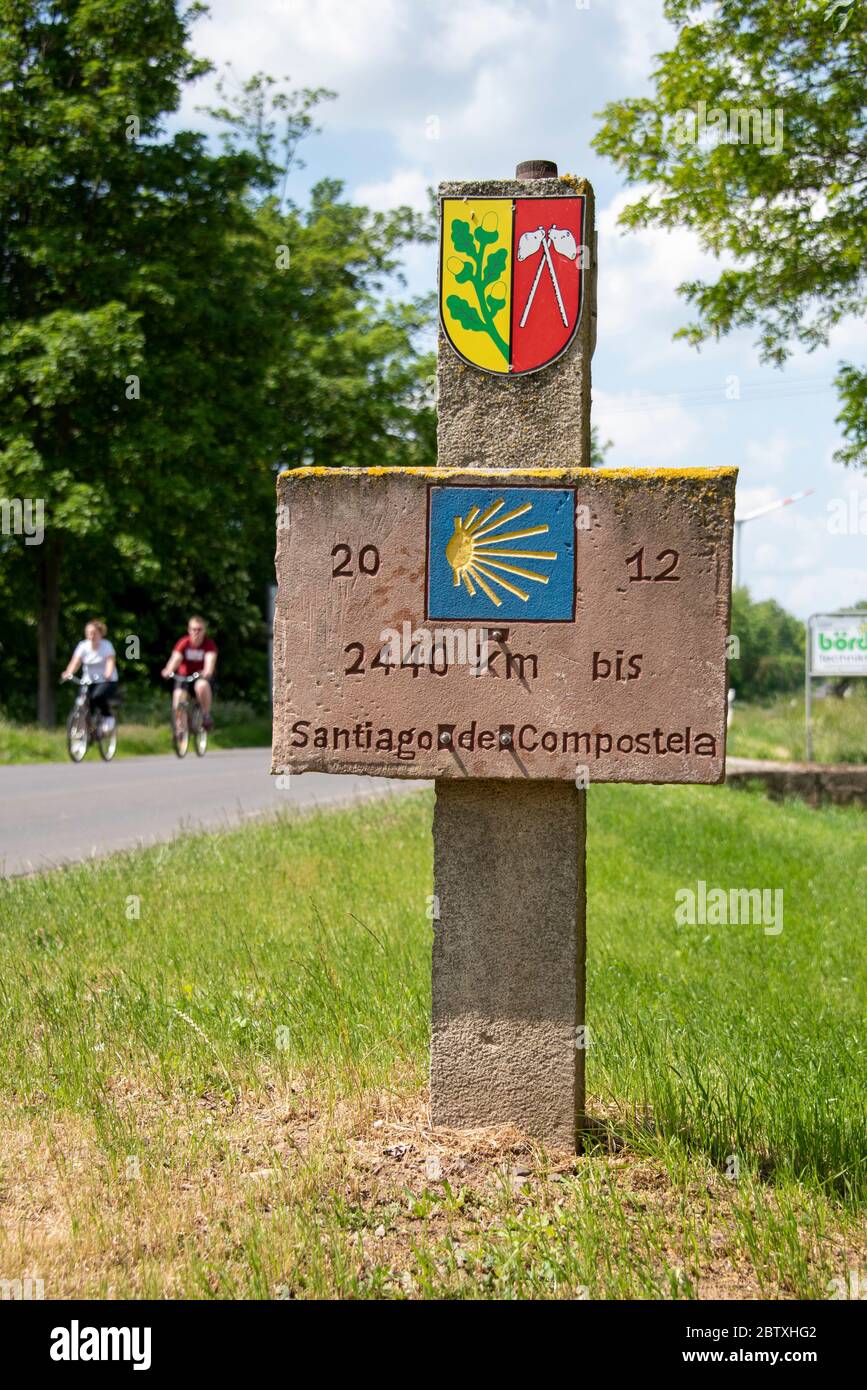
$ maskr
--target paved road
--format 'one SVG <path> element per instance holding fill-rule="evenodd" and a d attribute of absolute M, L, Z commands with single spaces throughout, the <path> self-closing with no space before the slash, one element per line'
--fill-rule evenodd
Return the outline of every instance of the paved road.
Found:
<path fill-rule="evenodd" d="M 223 827 L 283 808 L 344 802 L 421 785 L 384 779 L 310 773 L 293 777 L 288 787 L 281 790 L 269 773 L 269 749 L 211 751 L 200 761 L 192 753 L 182 762 L 172 755 L 131 757 L 105 765 L 90 756 L 82 764 L 60 763 L 0 767 L 0 875 L 13 876 L 171 838 L 185 829 Z"/>

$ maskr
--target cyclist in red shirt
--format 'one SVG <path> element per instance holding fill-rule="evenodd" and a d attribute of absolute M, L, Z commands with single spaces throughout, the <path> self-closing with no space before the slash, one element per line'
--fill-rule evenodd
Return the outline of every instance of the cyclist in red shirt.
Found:
<path fill-rule="evenodd" d="M 207 626 L 200 614 L 189 618 L 187 635 L 183 637 L 175 644 L 168 662 L 161 672 L 163 677 L 183 677 L 199 675 L 193 684 L 196 697 L 202 709 L 204 729 L 210 730 L 213 726 L 211 714 L 213 685 L 218 652 L 216 644 L 207 634 Z M 183 680 L 176 679 L 173 694 L 173 709 L 177 708 L 184 685 Z"/>

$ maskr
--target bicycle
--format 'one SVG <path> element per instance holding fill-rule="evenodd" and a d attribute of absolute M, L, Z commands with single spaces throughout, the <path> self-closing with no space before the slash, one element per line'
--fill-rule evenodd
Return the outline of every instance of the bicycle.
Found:
<path fill-rule="evenodd" d="M 117 746 L 117 722 L 112 715 L 113 728 L 109 729 L 104 728 L 105 718 L 91 707 L 89 689 L 95 683 L 76 676 L 70 676 L 66 679 L 79 686 L 79 691 L 67 720 L 67 747 L 69 755 L 73 762 L 80 763 L 85 756 L 91 743 L 96 742 L 102 760 L 108 762 L 114 758 Z M 115 701 L 110 698 L 110 707 L 115 708 Z"/>
<path fill-rule="evenodd" d="M 180 758 L 185 757 L 189 747 L 190 737 L 192 735 L 197 756 L 203 757 L 207 751 L 208 741 L 208 732 L 204 725 L 204 714 L 193 689 L 195 682 L 201 678 L 201 673 L 185 676 L 174 675 L 167 678 L 182 682 L 191 689 L 182 690 L 182 698 L 172 712 L 172 737 L 175 754 Z"/>

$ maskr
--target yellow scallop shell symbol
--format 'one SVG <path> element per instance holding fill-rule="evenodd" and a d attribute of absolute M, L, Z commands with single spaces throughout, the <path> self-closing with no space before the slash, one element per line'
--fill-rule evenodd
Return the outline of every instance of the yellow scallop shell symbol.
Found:
<path fill-rule="evenodd" d="M 550 575 L 510 563 L 516 559 L 555 561 L 558 553 L 527 548 L 502 548 L 502 544 L 548 533 L 549 527 L 545 524 L 504 532 L 499 529 L 532 510 L 532 503 L 528 502 L 493 520 L 505 503 L 501 497 L 481 513 L 479 507 L 473 507 L 464 518 L 454 517 L 454 532 L 445 546 L 445 555 L 454 575 L 454 588 L 463 584 L 470 596 L 474 597 L 477 585 L 498 608 L 502 601 L 491 586 L 496 586 L 526 602 L 530 594 L 504 576 L 509 575 L 547 585 Z"/>

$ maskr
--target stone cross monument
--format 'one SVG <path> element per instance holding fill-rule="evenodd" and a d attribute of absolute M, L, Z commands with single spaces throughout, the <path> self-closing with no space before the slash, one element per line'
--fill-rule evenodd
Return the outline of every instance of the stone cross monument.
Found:
<path fill-rule="evenodd" d="M 437 779 L 434 824 L 434 887 L 440 915 L 435 927 L 432 986 L 431 1110 L 432 1122 L 453 1126 L 510 1123 L 562 1146 L 575 1146 L 584 1105 L 585 911 L 586 790 L 574 780 L 527 780 L 516 784 L 482 778 L 463 781 Z M 559 180 L 556 165 L 541 161 L 518 166 L 514 182 L 446 183 L 440 189 L 443 210 L 440 338 L 438 356 L 438 464 L 444 467 L 525 469 L 549 465 L 587 467 L 590 463 L 591 362 L 595 306 L 594 203 L 590 185 Z M 526 210 L 526 228 L 518 234 L 513 262 L 511 354 L 530 326 L 558 334 L 558 282 L 565 271 L 578 296 L 570 337 L 563 348 L 558 337 L 541 349 L 556 360 L 517 375 L 471 370 L 446 336 L 453 321 L 445 285 L 454 237 L 450 230 L 463 209 L 488 200 Z M 553 250 L 548 225 L 565 226 L 568 212 L 578 224 L 572 234 L 579 255 L 570 260 Z M 538 240 L 538 227 L 544 227 L 548 244 L 518 263 L 522 236 Z M 517 275 L 528 261 L 534 275 L 520 305 Z M 536 291 L 522 331 L 518 326 L 533 285 Z"/>
<path fill-rule="evenodd" d="M 440 312 L 437 469 L 296 469 L 279 479 L 273 772 L 325 771 L 435 779 L 431 1077 L 431 1120 L 454 1127 L 512 1124 L 561 1148 L 578 1145 L 584 1110 L 586 787 L 594 781 L 714 783 L 724 779 L 726 674 L 735 470 L 590 469 L 590 363 L 595 337 L 596 268 L 593 189 L 542 161 L 519 166 L 515 181 L 445 183 L 440 190 Z"/>

